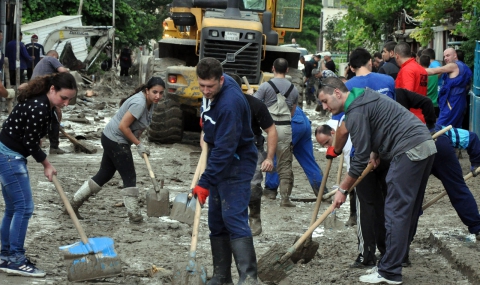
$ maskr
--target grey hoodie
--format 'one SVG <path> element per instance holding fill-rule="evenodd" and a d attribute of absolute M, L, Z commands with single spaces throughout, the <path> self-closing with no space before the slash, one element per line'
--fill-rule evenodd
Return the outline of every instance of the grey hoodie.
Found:
<path fill-rule="evenodd" d="M 396 156 L 404 153 L 423 142 L 432 139 L 427 127 L 414 115 L 407 109 L 388 97 L 372 90 L 368 88 L 365 89 L 353 88 L 350 93 L 345 104 L 345 119 L 346 127 L 350 134 L 352 142 L 355 148 L 355 153 L 351 160 L 351 166 L 349 171 L 349 175 L 354 178 L 358 178 L 361 174 L 369 160 L 371 151 L 379 154 L 380 158 L 384 160 L 390 160 Z"/>

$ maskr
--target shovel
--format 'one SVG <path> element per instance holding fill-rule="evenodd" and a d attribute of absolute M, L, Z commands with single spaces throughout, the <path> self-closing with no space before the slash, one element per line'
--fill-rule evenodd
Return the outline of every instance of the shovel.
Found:
<path fill-rule="evenodd" d="M 67 276 L 69 281 L 82 281 L 115 276 L 122 272 L 122 267 L 120 258 L 118 257 L 114 248 L 114 240 L 108 237 L 102 237 L 88 238 L 80 224 L 55 174 L 52 179 L 55 186 L 81 238 L 81 241 L 70 245 L 62 246 L 59 249 L 64 252 L 64 257 L 67 268 Z"/>
<path fill-rule="evenodd" d="M 324 228 L 332 229 L 338 227 L 336 217 L 336 210 L 335 210 L 331 212 L 331 213 L 326 219 L 324 224 Z M 340 155 L 340 160 L 339 162 L 337 176 L 336 183 L 335 187 L 336 186 L 340 185 L 343 167 L 344 157 L 343 152 L 341 156 Z"/>
<path fill-rule="evenodd" d="M 313 241 L 311 236 L 306 239 L 306 240 L 302 247 L 298 247 L 291 257 L 292 262 L 296 264 L 299 262 L 304 264 L 309 262 L 315 255 L 319 247 L 319 243 Z M 317 218 L 320 206 L 328 177 L 331 167 L 333 159 L 328 159 L 327 162 L 326 170 L 322 179 L 321 185 L 317 196 L 316 201 L 312 215 L 310 225 L 314 223 Z M 335 139 L 336 137 L 334 133 L 332 145 L 335 145 Z M 295 243 L 296 243 L 300 237 L 296 236 Z"/>
<path fill-rule="evenodd" d="M 194 217 L 196 209 L 196 200 L 191 193 L 180 193 L 175 197 L 170 215 L 171 219 L 191 225 L 194 223 Z M 202 152 L 199 160 L 197 166 L 194 176 L 191 183 L 190 190 L 194 188 L 198 181 L 201 174 L 205 170 L 207 158 L 208 146 L 203 147 L 203 144 L 207 145 L 204 141 L 202 144 Z"/>
<path fill-rule="evenodd" d="M 78 141 L 78 140 L 71 136 L 67 134 L 63 128 L 60 128 L 60 130 L 65 137 L 67 137 L 74 145 L 75 150 L 78 150 L 85 153 L 89 154 L 93 154 L 97 152 L 97 148 L 94 146 L 84 143 Z"/>
<path fill-rule="evenodd" d="M 300 246 L 309 238 L 310 238 L 313 232 L 326 218 L 331 212 L 335 210 L 334 204 L 331 204 L 329 208 L 310 226 L 306 232 L 296 241 L 294 245 L 286 250 L 278 244 L 276 244 L 271 248 L 259 259 L 257 269 L 258 267 L 258 277 L 264 282 L 269 282 L 278 283 L 288 276 L 294 268 L 296 266 L 291 259 L 291 257 Z M 368 164 L 362 174 L 348 191 L 350 192 L 373 168 L 373 164 Z M 317 196 L 321 198 L 321 195 Z"/>
<path fill-rule="evenodd" d="M 206 284 L 207 273 L 205 268 L 196 262 L 196 250 L 197 244 L 201 210 L 200 202 L 196 199 L 192 199 L 196 205 L 192 231 L 192 239 L 189 254 L 189 261 L 186 263 L 182 263 L 175 265 L 176 269 L 173 276 L 172 285 L 195 285 Z M 197 178 L 205 170 L 206 166 L 208 148 L 207 144 L 203 142 L 202 145 L 202 151 L 197 168 L 199 174 L 197 177 L 197 170 L 196 173 Z M 194 178 L 192 182 L 193 188 L 198 180 Z"/>
<path fill-rule="evenodd" d="M 170 216 L 169 191 L 163 188 L 163 179 L 162 181 L 162 185 L 160 188 L 159 186 L 149 161 L 147 153 L 143 153 L 143 157 L 145 161 L 151 179 L 153 184 L 153 189 L 150 189 L 146 196 L 147 216 L 152 217 Z"/>

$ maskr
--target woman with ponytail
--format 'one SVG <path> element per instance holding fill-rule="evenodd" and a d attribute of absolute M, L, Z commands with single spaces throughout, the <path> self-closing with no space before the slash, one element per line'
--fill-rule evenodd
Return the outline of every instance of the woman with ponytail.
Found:
<path fill-rule="evenodd" d="M 155 104 L 162 98 L 165 87 L 164 81 L 159 77 L 152 77 L 147 83 L 140 86 L 131 95 L 126 98 L 121 100 L 119 109 L 106 126 L 102 134 L 101 141 L 104 151 L 100 167 L 96 175 L 86 181 L 75 194 L 71 204 L 76 213 L 78 218 L 81 219 L 78 210 L 90 196 L 99 192 L 104 184 L 106 184 L 114 175 L 117 170 L 123 181 L 124 188 L 122 191 L 125 206 L 131 223 L 141 223 L 143 220 L 138 204 L 138 198 L 139 190 L 136 186 L 136 174 L 131 149 L 131 145 L 135 143 L 138 154 L 143 158 L 143 153 L 149 154 L 149 152 L 141 142 L 140 137 L 143 132 L 150 124 Z"/>
<path fill-rule="evenodd" d="M 0 181 L 2 188 L 2 192 L 5 203 L 5 210 L 0 231 L 1 241 L 0 264 L 0 270 L 12 274 L 33 277 L 44 277 L 47 273 L 35 267 L 25 255 L 24 244 L 29 220 L 33 213 L 34 206 L 32 197 L 32 193 L 27 166 L 27 157 L 31 155 L 35 160 L 43 165 L 44 173 L 48 180 L 52 182 L 52 176 L 58 173 L 52 164 L 48 161 L 47 156 L 41 149 L 41 140 L 47 133 L 53 117 L 54 108 L 62 108 L 68 105 L 69 101 L 77 94 L 77 86 L 74 77 L 68 73 L 58 73 L 52 75 L 36 78 L 20 91 L 17 104 L 4 122 L 0 134 Z"/>

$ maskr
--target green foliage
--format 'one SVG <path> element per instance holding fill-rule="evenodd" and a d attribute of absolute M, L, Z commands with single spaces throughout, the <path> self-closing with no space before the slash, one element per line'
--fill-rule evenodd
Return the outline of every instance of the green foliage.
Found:
<path fill-rule="evenodd" d="M 171 0 L 115 0 L 115 15 L 116 37 L 120 39 L 116 43 L 117 47 L 125 45 L 136 46 L 147 44 L 150 39 L 161 39 L 163 30 L 162 23 L 167 13 L 165 5 L 171 3 Z M 60 15 L 76 15 L 78 11 L 80 0 L 30 0 L 24 2 L 22 17 L 22 23 L 28 23 Z M 82 21 L 84 25 L 112 25 L 113 11 L 113 1 L 89 0 L 84 0 L 82 10 Z"/>
<path fill-rule="evenodd" d="M 293 38 L 295 38 L 297 43 L 301 46 L 305 48 L 311 53 L 316 53 L 316 42 L 317 42 L 320 29 L 320 24 L 319 19 L 321 11 L 322 6 L 320 5 L 318 0 L 305 0 L 304 6 L 302 28 L 302 32 L 298 33 L 287 32 L 285 38 L 286 43 Z"/>

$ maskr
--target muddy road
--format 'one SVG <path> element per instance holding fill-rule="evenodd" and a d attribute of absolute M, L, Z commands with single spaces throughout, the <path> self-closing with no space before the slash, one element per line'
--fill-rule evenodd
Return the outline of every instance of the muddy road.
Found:
<path fill-rule="evenodd" d="M 175 265 L 180 262 L 187 261 L 191 238 L 191 226 L 171 220 L 167 217 L 153 218 L 146 217 L 146 207 L 142 206 L 145 222 L 138 225 L 129 224 L 125 207 L 120 206 L 122 183 L 118 173 L 99 193 L 84 204 L 80 211 L 84 218 L 81 222 L 88 237 L 108 236 L 114 239 L 116 250 L 122 261 L 123 273 L 116 277 L 86 282 L 81 284 L 170 284 Z M 478 262 L 479 248 L 474 235 L 468 233 L 446 196 L 421 216 L 417 233 L 410 252 L 412 266 L 404 269 L 404 284 L 480 284 Z M 79 237 L 69 217 L 62 214 L 62 202 L 53 184 L 44 177 L 42 166 L 29 157 L 28 164 L 35 205 L 35 210 L 29 226 L 25 245 L 28 255 L 39 267 L 47 272 L 47 276 L 40 279 L 10 276 L 0 272 L 0 284 L 69 284 L 63 257 L 58 247 L 80 241 Z M 62 155 L 49 155 L 49 159 L 57 169 L 60 182 L 70 198 L 84 181 L 94 175 L 98 169 L 103 151 L 100 144 L 100 134 L 106 123 L 116 110 L 118 101 L 134 89 L 137 79 L 124 82 L 114 80 L 94 86 L 97 96 L 85 98 L 91 102 L 79 100 L 78 104 L 64 109 L 64 125 L 69 134 L 86 137 L 89 143 L 99 148 L 96 154 L 74 153 L 73 145 L 62 135 L 60 147 L 68 152 Z M 322 225 L 315 230 L 314 239 L 320 246 L 314 259 L 307 264 L 298 265 L 293 272 L 282 284 L 361 284 L 358 279 L 366 270 L 348 268 L 357 256 L 356 227 L 344 227 L 349 215 L 349 206 L 347 202 L 337 213 L 334 226 L 326 228 Z M 150 161 L 158 182 L 163 178 L 171 200 L 179 193 L 188 191 L 201 150 L 198 144 L 198 134 L 187 133 L 182 143 L 169 145 L 147 144 L 151 152 Z M 296 202 L 296 208 L 280 208 L 278 196 L 276 200 L 263 199 L 261 212 L 263 233 L 253 239 L 258 258 L 276 243 L 291 247 L 297 235 L 304 233 L 309 225 L 314 202 Z M 197 251 L 197 262 L 207 268 L 208 276 L 213 273 L 207 219 L 205 207 L 202 212 Z M 315 198 L 300 165 L 294 160 L 295 181 L 292 196 L 296 198 Z M 144 161 L 133 151 L 137 176 L 137 185 L 141 190 L 141 198 L 153 187 Z M 431 177 L 425 194 L 427 201 L 444 189 L 436 178 Z M 314 127 L 329 120 L 314 111 L 314 107 L 305 107 Z M 314 143 L 315 155 L 323 171 L 326 165 L 325 149 Z M 480 184 L 477 177 L 467 182 L 477 201 L 480 201 Z M 335 182 L 338 162 L 334 160 L 326 187 L 331 187 Z M 466 152 L 460 160 L 465 174 L 470 168 Z M 78 118 L 79 114 L 89 120 L 88 124 L 75 122 L 68 119 Z M 3 214 L 4 202 L 0 199 L 0 219 Z M 322 202 L 320 214 L 327 208 L 328 202 Z M 234 281 L 238 278 L 234 264 L 232 270 Z M 48 139 L 43 146 L 48 154 Z M 7 114 L 3 112 L 1 116 L 2 123 Z"/>

